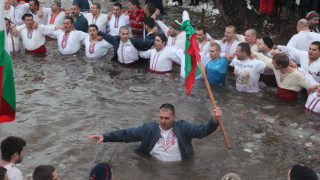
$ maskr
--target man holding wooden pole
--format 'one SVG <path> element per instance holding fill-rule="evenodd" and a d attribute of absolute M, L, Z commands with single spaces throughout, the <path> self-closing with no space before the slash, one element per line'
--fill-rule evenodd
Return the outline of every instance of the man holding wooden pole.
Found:
<path fill-rule="evenodd" d="M 99 135 L 92 135 L 87 138 L 91 139 L 95 138 L 99 139 L 97 143 L 106 142 L 134 142 L 141 141 L 140 146 L 134 150 L 136 150 L 152 156 L 161 161 L 179 161 L 189 159 L 191 158 L 194 151 L 192 144 L 192 139 L 195 138 L 201 139 L 209 135 L 217 129 L 218 125 L 218 119 L 223 115 L 219 107 L 215 108 L 212 112 L 213 118 L 202 124 L 193 124 L 183 120 L 175 121 L 176 117 L 174 105 L 168 104 L 163 104 L 159 110 L 159 122 L 148 122 L 138 127 L 122 129 Z"/>

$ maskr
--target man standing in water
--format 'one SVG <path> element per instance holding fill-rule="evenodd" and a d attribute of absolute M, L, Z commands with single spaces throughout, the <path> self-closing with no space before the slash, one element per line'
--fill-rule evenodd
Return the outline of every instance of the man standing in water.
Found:
<path fill-rule="evenodd" d="M 155 122 L 151 122 L 145 123 L 139 127 L 122 129 L 100 135 L 89 135 L 89 139 L 97 138 L 100 140 L 96 143 L 107 142 L 134 142 L 141 141 L 140 146 L 136 150 L 152 156 L 162 161 L 178 161 L 190 159 L 194 151 L 193 147 L 191 142 L 193 138 L 203 138 L 209 135 L 216 130 L 218 126 L 217 119 L 223 115 L 221 111 L 218 107 L 212 111 L 213 118 L 206 122 L 201 124 L 193 124 L 183 120 L 175 121 L 176 117 L 174 105 L 168 104 L 164 104 L 160 106 L 159 115 L 159 123 Z"/>

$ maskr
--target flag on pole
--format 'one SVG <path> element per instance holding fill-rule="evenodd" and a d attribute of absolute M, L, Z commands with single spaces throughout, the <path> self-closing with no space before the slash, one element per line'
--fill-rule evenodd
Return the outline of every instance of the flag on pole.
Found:
<path fill-rule="evenodd" d="M 190 63 L 189 63 L 191 68 L 189 72 L 186 76 L 185 87 L 186 91 L 186 95 L 187 97 L 190 93 L 192 89 L 194 84 L 195 78 L 198 74 L 197 75 L 197 71 L 199 68 L 197 65 L 197 61 L 201 61 L 200 52 L 200 51 L 196 38 L 196 33 L 194 33 L 189 39 L 190 44 L 188 49 L 187 54 L 191 57 L 190 59 Z M 187 67 L 187 62 L 186 65 Z M 201 71 L 200 72 L 201 74 Z"/>
<path fill-rule="evenodd" d="M 16 105 L 15 89 L 14 82 L 13 69 L 11 60 L 9 52 L 7 51 L 5 47 L 6 41 L 5 39 L 6 35 L 4 17 L 0 18 L 0 123 L 13 121 L 15 119 Z M 0 0 L 0 4 L 2 4 L 2 6 L 0 6 L 0 14 L 4 14 L 4 0 Z"/>

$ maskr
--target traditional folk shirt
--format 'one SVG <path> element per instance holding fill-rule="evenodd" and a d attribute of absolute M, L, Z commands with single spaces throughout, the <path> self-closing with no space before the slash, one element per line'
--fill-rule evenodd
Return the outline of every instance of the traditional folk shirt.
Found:
<path fill-rule="evenodd" d="M 101 31 L 105 33 L 106 31 L 106 27 L 108 23 L 107 14 L 100 14 L 97 18 L 93 18 L 93 17 L 92 13 L 86 13 L 88 14 L 83 14 L 83 16 L 87 19 L 88 23 L 88 25 L 95 24 L 98 26 L 99 31 Z"/>
<path fill-rule="evenodd" d="M 144 9 L 139 9 L 141 8 L 137 9 L 136 13 L 133 13 L 128 10 L 129 15 L 130 23 L 131 28 L 133 37 L 138 38 L 143 38 L 144 23 L 143 23 L 145 15 L 144 13 Z"/>
<path fill-rule="evenodd" d="M 318 92 L 314 92 L 311 94 L 309 94 L 307 101 L 305 105 L 305 109 L 306 107 L 307 109 L 315 112 L 320 113 L 320 98 L 317 97 Z"/>
<path fill-rule="evenodd" d="M 104 40 L 100 41 L 96 41 L 93 45 L 90 41 L 90 37 L 88 36 L 83 40 L 83 44 L 85 44 L 85 52 L 87 57 L 91 58 L 95 58 L 103 56 L 107 54 L 109 48 L 113 47 L 112 44 L 111 44 Z"/>
<path fill-rule="evenodd" d="M 22 20 L 22 17 L 24 14 L 29 12 L 29 3 L 24 3 L 26 4 L 18 4 L 15 8 L 14 6 L 10 6 L 11 10 L 10 8 L 10 14 L 12 23 L 16 25 L 20 25 L 24 24 Z"/>
<path fill-rule="evenodd" d="M 132 63 L 138 60 L 139 58 L 138 51 L 132 44 L 129 38 L 126 42 L 124 42 L 120 41 L 120 44 L 117 53 L 118 57 L 118 61 L 121 63 L 128 64 Z"/>
<path fill-rule="evenodd" d="M 169 27 L 165 25 L 162 21 L 157 21 L 157 22 L 161 29 L 165 34 L 168 38 L 167 44 L 171 46 L 175 46 L 183 50 L 184 51 L 185 51 L 186 37 L 186 32 L 184 31 L 180 31 L 182 32 L 175 37 L 172 37 L 167 34 L 167 33 L 169 29 Z"/>
<path fill-rule="evenodd" d="M 19 51 L 20 45 L 19 36 L 17 36 L 17 37 L 13 35 L 12 31 L 10 30 L 11 31 L 7 32 L 6 38 L 6 42 L 9 48 L 9 50 L 10 52 L 15 51 Z"/>
<path fill-rule="evenodd" d="M 289 41 L 287 45 L 287 47 L 291 47 L 295 48 L 299 50 L 308 51 L 311 43 L 315 41 L 320 41 L 320 34 L 314 32 L 310 32 L 309 30 L 305 31 L 301 31 L 293 36 L 292 37 Z"/>
<path fill-rule="evenodd" d="M 200 44 L 198 41 L 198 47 L 199 45 L 200 52 L 207 53 L 209 52 L 210 45 L 210 41 L 206 41 L 206 42 Z"/>
<path fill-rule="evenodd" d="M 9 10 L 4 10 L 4 17 L 9 19 L 10 20 L 11 19 L 10 12 L 11 8 L 7 9 Z"/>
<path fill-rule="evenodd" d="M 66 55 L 74 54 L 78 52 L 80 48 L 81 44 L 81 42 L 90 34 L 84 33 L 85 32 L 74 30 L 76 31 L 71 31 L 71 32 L 67 34 L 63 31 L 59 29 L 59 30 L 53 32 L 51 36 L 57 39 L 58 47 L 59 50 L 61 54 Z"/>
<path fill-rule="evenodd" d="M 33 14 L 33 18 L 35 22 L 36 21 L 39 24 L 47 25 L 48 19 L 48 17 L 51 12 L 51 8 L 46 8 L 42 7 L 43 16 L 44 17 L 40 18 L 38 16 L 39 11 L 37 11 L 33 13 L 29 10 L 29 13 L 32 14 Z"/>
<path fill-rule="evenodd" d="M 177 62 L 175 63 L 181 64 L 181 60 L 180 58 L 175 51 L 179 51 L 182 53 L 183 53 L 182 49 L 176 48 L 178 47 L 169 46 L 165 46 L 161 51 L 157 51 L 155 48 L 147 51 L 139 51 L 139 56 L 146 59 L 150 59 L 150 64 L 149 68 L 153 71 L 160 72 L 164 72 L 171 71 L 172 67 L 172 62 Z"/>
<path fill-rule="evenodd" d="M 117 17 L 113 14 L 111 17 L 110 21 L 108 22 L 108 26 L 109 34 L 113 36 L 114 36 L 118 35 L 120 27 L 124 26 L 128 27 L 130 26 L 129 17 L 128 15 L 121 14 L 121 15 Z"/>
<path fill-rule="evenodd" d="M 64 11 L 60 11 L 59 13 L 54 16 L 52 12 L 49 14 L 47 18 L 48 18 L 47 23 L 48 24 L 59 25 L 63 25 L 63 22 L 65 18 L 65 13 Z"/>
<path fill-rule="evenodd" d="M 278 47 L 281 51 L 281 52 L 285 53 L 293 59 L 293 60 L 299 64 L 300 64 L 301 68 L 306 71 L 309 72 L 318 83 L 320 83 L 320 58 L 309 65 L 309 62 L 310 60 L 308 56 L 308 51 L 303 51 L 295 49 L 295 48 L 283 46 L 278 46 Z"/>
<path fill-rule="evenodd" d="M 236 51 L 237 47 L 240 42 L 238 40 L 234 40 L 231 44 L 228 44 L 227 41 L 223 43 L 223 42 L 219 40 L 215 40 L 216 43 L 220 45 L 221 49 L 221 52 L 227 54 L 234 54 Z"/>

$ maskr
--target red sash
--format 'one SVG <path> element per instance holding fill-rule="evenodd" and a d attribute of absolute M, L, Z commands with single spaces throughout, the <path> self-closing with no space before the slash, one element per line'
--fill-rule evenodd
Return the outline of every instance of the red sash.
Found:
<path fill-rule="evenodd" d="M 173 61 L 172 64 L 174 66 L 180 66 L 180 64 L 178 64 L 178 63 Z"/>
<path fill-rule="evenodd" d="M 297 99 L 297 97 L 298 93 L 294 91 L 281 88 L 278 85 L 277 91 L 278 89 L 278 97 L 279 97 L 284 100 L 288 101 L 292 101 Z"/>
<path fill-rule="evenodd" d="M 29 50 L 25 49 L 25 52 L 37 53 L 41 54 L 45 54 L 47 51 L 45 45 L 43 45 L 38 48 L 34 50 Z"/>
<path fill-rule="evenodd" d="M 152 73 L 162 74 L 169 73 L 172 71 L 155 71 L 151 69 L 149 68 L 151 67 L 148 67 L 148 71 Z"/>

